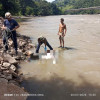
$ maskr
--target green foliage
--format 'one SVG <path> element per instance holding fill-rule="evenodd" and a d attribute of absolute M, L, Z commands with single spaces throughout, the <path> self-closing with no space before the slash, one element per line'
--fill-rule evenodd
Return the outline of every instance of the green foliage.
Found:
<path fill-rule="evenodd" d="M 9 11 L 10 12 L 14 15 L 26 15 L 24 16 L 30 15 L 39 16 L 37 15 L 42 16 L 54 15 L 63 14 L 85 14 L 83 13 L 90 14 L 97 14 L 99 13 L 100 15 L 100 9 L 91 10 L 87 10 L 75 11 L 67 12 L 67 10 L 72 9 L 86 8 L 89 7 L 100 6 L 100 0 L 56 0 L 52 3 L 50 3 L 45 0 L 0 0 L 0 16 L 4 16 L 5 13 Z"/>
<path fill-rule="evenodd" d="M 9 11 L 10 12 L 14 15 L 36 15 L 34 16 L 41 15 L 41 16 L 54 15 L 61 14 L 61 12 L 56 5 L 57 4 L 48 3 L 47 1 L 43 0 L 0 0 L 0 15 L 3 16 L 4 16 L 5 13 Z"/>
<path fill-rule="evenodd" d="M 97 6 L 100 6 L 100 0 L 55 0 L 53 3 L 57 5 L 62 11 L 64 14 L 67 10 L 71 9 L 74 9 L 85 8 Z M 75 12 L 76 11 L 67 12 L 67 14 L 82 14 L 86 13 L 87 14 L 93 14 L 100 13 L 100 9 L 94 9 L 96 10 L 92 9 L 94 10 L 84 10 L 83 12 L 83 10 Z"/>

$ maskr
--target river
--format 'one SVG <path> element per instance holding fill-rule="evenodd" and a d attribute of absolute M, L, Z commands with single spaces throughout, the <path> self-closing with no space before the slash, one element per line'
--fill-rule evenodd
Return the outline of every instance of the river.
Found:
<path fill-rule="evenodd" d="M 75 100 L 87 100 L 97 98 L 94 100 L 99 100 L 100 88 L 100 15 L 62 15 L 60 16 L 54 16 L 38 17 L 34 17 L 26 21 L 21 23 L 20 26 L 21 26 L 18 31 L 22 34 L 26 35 L 31 37 L 32 41 L 36 44 L 37 43 L 37 39 L 41 34 L 46 37 L 50 44 L 51 44 L 55 51 L 56 60 L 56 64 L 52 64 L 52 60 L 47 60 L 41 59 L 37 60 L 33 60 L 30 62 L 25 62 L 21 64 L 21 69 L 25 77 L 25 81 L 22 84 L 29 93 L 34 94 L 42 94 L 45 96 L 36 96 L 28 97 L 28 99 L 27 100 Z M 58 49 L 59 43 L 59 39 L 57 34 L 59 28 L 60 18 L 64 18 L 66 26 L 67 26 L 67 33 L 65 37 L 65 47 L 67 47 L 67 49 Z M 44 52 L 44 50 L 41 46 L 40 52 Z"/>

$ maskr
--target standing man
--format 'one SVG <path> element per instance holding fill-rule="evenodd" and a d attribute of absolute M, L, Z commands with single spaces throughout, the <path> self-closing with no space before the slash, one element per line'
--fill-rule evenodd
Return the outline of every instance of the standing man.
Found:
<path fill-rule="evenodd" d="M 66 29 L 66 24 L 64 24 L 64 19 L 62 18 L 61 17 L 60 22 L 61 22 L 59 26 L 59 30 L 58 33 L 60 42 L 60 46 L 58 47 L 62 47 L 62 42 L 63 44 L 63 49 L 64 47 L 64 36 L 66 35 L 67 27 Z"/>
<path fill-rule="evenodd" d="M 5 18 L 6 18 L 4 22 L 4 24 L 2 28 L 2 30 L 5 30 L 7 28 L 11 30 L 12 34 L 11 38 L 13 42 L 15 50 L 16 56 L 18 54 L 17 49 L 17 42 L 16 29 L 20 27 L 18 23 L 13 19 L 10 12 L 6 12 L 8 13 L 5 13 Z M 5 44 L 5 39 L 3 39 L 3 43 Z M 7 52 L 8 48 L 8 46 L 6 50 Z"/>

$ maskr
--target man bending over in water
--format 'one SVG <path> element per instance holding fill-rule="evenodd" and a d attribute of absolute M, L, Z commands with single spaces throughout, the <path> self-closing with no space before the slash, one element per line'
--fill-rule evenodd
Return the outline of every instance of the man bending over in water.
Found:
<path fill-rule="evenodd" d="M 62 47 L 62 41 L 63 43 L 63 49 L 64 47 L 64 36 L 66 35 L 67 27 L 66 29 L 66 24 L 64 24 L 64 19 L 62 18 L 61 17 L 60 22 L 61 22 L 59 26 L 59 30 L 58 33 L 60 42 L 60 46 L 58 47 Z"/>
<path fill-rule="evenodd" d="M 53 49 L 49 43 L 48 42 L 46 38 L 42 36 L 41 35 L 38 39 L 38 45 L 36 49 L 36 53 L 39 53 L 40 46 L 44 43 L 45 45 L 45 49 L 47 45 L 48 46 L 50 50 L 54 50 Z"/>

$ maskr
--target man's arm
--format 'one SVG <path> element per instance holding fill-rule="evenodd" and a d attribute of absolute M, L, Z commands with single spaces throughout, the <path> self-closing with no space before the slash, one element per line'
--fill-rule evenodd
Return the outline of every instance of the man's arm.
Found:
<path fill-rule="evenodd" d="M 64 35 L 66 35 L 67 29 L 65 24 L 65 31 Z"/>
<path fill-rule="evenodd" d="M 5 30 L 6 28 L 4 24 L 1 28 L 1 30 Z"/>
<path fill-rule="evenodd" d="M 21 26 L 19 24 L 16 26 L 15 27 L 12 31 L 16 31 L 16 29 L 17 29 Z"/>
<path fill-rule="evenodd" d="M 45 37 L 44 42 L 46 48 L 47 41 Z"/>
<path fill-rule="evenodd" d="M 14 20 L 13 21 L 15 28 L 11 30 L 13 31 L 17 31 L 15 30 L 17 29 L 21 26 L 16 22 L 18 21 Z"/>
<path fill-rule="evenodd" d="M 58 36 L 60 31 L 60 26 L 59 24 L 59 27 Z"/>

